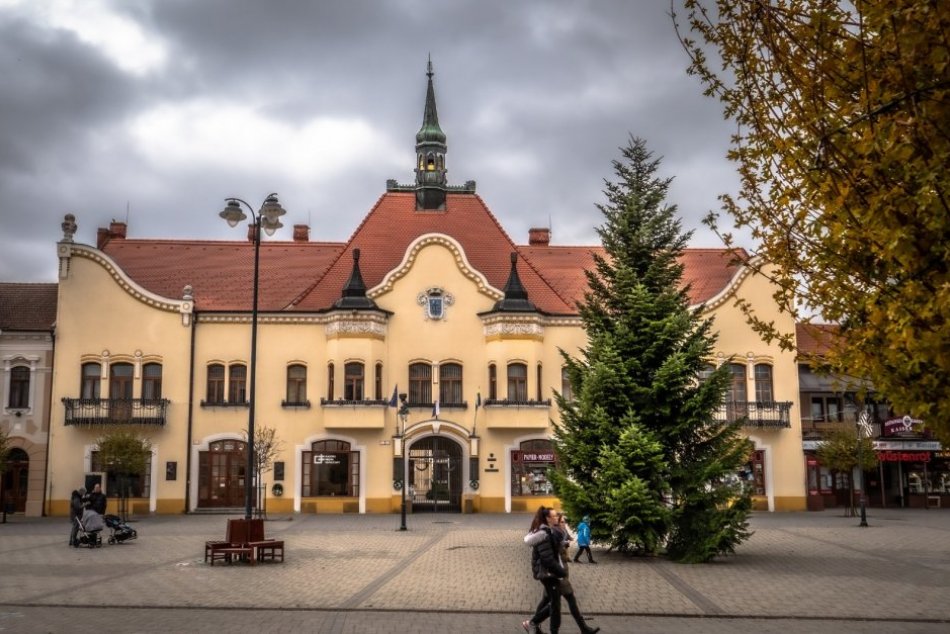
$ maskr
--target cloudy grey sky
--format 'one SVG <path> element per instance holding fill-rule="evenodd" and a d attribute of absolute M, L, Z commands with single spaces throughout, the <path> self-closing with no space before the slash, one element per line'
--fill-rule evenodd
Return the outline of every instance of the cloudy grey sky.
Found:
<path fill-rule="evenodd" d="M 528 227 L 550 225 L 554 244 L 595 244 L 603 183 L 629 134 L 641 136 L 663 161 L 662 174 L 675 177 L 669 201 L 678 205 L 686 228 L 697 229 L 692 246 L 721 246 L 720 240 L 702 227 L 700 219 L 717 205 L 716 194 L 735 189 L 734 169 L 724 158 L 730 131 L 717 103 L 702 96 L 699 82 L 684 72 L 688 62 L 673 32 L 667 0 L 515 1 L 323 0 L 0 0 L 0 281 L 56 281 L 55 245 L 64 213 L 77 216 L 79 242 L 95 244 L 96 228 L 127 219 L 129 238 L 242 239 L 217 216 L 227 196 L 238 196 L 257 206 L 273 190 L 288 211 L 280 239 L 291 239 L 290 224 L 309 223 L 313 240 L 345 241 L 384 190 L 386 178 L 412 183 L 414 138 L 423 118 L 426 55 L 432 54 L 440 123 L 448 138 L 447 168 L 452 185 L 475 179 L 481 196 L 517 243 L 527 243 Z"/>

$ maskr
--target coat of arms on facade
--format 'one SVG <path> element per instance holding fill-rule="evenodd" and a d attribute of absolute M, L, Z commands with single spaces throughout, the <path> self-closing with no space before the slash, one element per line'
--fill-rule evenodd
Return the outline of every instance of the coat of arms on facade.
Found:
<path fill-rule="evenodd" d="M 426 320 L 440 320 L 445 319 L 448 306 L 452 305 L 454 301 L 453 295 L 447 293 L 442 289 L 438 287 L 432 287 L 419 294 L 417 298 L 418 303 L 424 307 L 424 312 Z"/>

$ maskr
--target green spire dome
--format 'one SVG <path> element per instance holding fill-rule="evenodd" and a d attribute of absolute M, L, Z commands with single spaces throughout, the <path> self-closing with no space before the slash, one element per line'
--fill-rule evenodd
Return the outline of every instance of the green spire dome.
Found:
<path fill-rule="evenodd" d="M 416 140 L 418 144 L 429 143 L 434 143 L 444 145 L 446 141 L 446 135 L 439 126 L 438 117 L 432 78 L 434 74 L 430 55 L 427 68 L 428 83 L 423 122 L 422 126 L 416 136 Z"/>

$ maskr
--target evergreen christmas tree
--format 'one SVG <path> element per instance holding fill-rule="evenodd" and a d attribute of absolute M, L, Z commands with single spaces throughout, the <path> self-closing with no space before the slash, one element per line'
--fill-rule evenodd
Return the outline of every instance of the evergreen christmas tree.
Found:
<path fill-rule="evenodd" d="M 752 500 L 735 475 L 748 458 L 750 443 L 739 434 L 740 422 L 717 421 L 714 417 L 731 379 L 726 364 L 707 374 L 715 341 L 712 320 L 702 316 L 702 308 L 690 309 L 687 287 L 682 284 L 683 267 L 678 260 L 691 235 L 682 231 L 675 207 L 664 202 L 671 179 L 657 178 L 658 163 L 641 139 L 631 138 L 620 159 L 612 162 L 617 182 L 606 181 L 606 203 L 598 205 L 606 220 L 598 230 L 607 256 L 595 256 L 595 269 L 587 272 L 589 290 L 579 308 L 589 341 L 577 359 L 562 351 L 575 399 L 555 395 L 562 416 L 554 435 L 559 464 L 552 476 L 556 492 L 570 517 L 592 516 L 592 538 L 622 551 L 649 553 L 665 552 L 676 561 L 701 562 L 731 551 L 750 535 L 747 522 Z"/>

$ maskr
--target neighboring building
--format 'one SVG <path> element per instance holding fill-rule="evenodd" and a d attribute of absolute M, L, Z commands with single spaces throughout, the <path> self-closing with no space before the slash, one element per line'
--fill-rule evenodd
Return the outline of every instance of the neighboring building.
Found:
<path fill-rule="evenodd" d="M 49 411 L 53 356 L 53 331 L 56 314 L 57 285 L 46 283 L 0 283 L 0 359 L 2 366 L 0 385 L 0 428 L 9 438 L 8 470 L 2 474 L 2 499 L 8 511 L 34 516 L 44 515 L 47 455 L 50 415 Z"/>
<path fill-rule="evenodd" d="M 554 500 L 544 473 L 553 461 L 551 420 L 559 418 L 552 391 L 568 393 L 559 350 L 575 353 L 587 343 L 576 306 L 586 287 L 584 273 L 601 247 L 552 245 L 548 229 L 531 229 L 528 244 L 515 245 L 475 191 L 475 181 L 452 187 L 446 183 L 446 137 L 439 126 L 430 65 L 423 124 L 416 137 L 415 184 L 388 181 L 386 189 L 346 243 L 311 242 L 307 225 L 294 226 L 293 240 L 261 242 L 255 424 L 276 429 L 284 449 L 264 478 L 268 512 L 397 512 L 404 482 L 412 511 L 527 511 Z M 123 222 L 99 230 L 97 247 L 74 243 L 75 219 L 68 216 L 59 248 L 60 269 L 52 450 L 52 499 L 55 512 L 65 514 L 69 492 L 89 473 L 103 472 L 110 489 L 114 474 L 96 458 L 96 437 L 114 425 L 132 425 L 152 439 L 153 455 L 149 472 L 134 485 L 133 511 L 173 513 L 214 508 L 240 508 L 244 505 L 245 449 L 243 430 L 247 428 L 254 240 L 229 242 L 129 239 Z M 717 363 L 733 363 L 734 386 L 720 416 L 748 418 L 748 431 L 757 448 L 753 463 L 760 508 L 797 511 L 806 505 L 798 412 L 792 405 L 798 391 L 795 356 L 760 342 L 732 301 L 745 298 L 770 319 L 794 325 L 772 305 L 768 279 L 736 265 L 724 249 L 688 249 L 683 257 L 693 302 L 705 303 L 719 330 Z M 404 404 L 389 405 L 394 393 L 404 394 Z"/>
<path fill-rule="evenodd" d="M 807 361 L 827 352 L 838 330 L 836 326 L 824 324 L 796 324 L 797 345 L 802 361 L 799 365 L 799 376 L 802 434 L 807 476 L 807 507 L 813 511 L 832 506 L 850 506 L 852 477 L 856 485 L 861 485 L 857 474 L 833 472 L 821 464 L 816 449 L 827 434 L 844 427 L 855 429 L 864 437 L 870 438 L 879 460 L 877 471 L 865 473 L 867 505 L 878 507 L 950 507 L 950 456 L 932 436 L 923 421 L 895 412 L 888 403 L 875 401 L 872 385 L 852 378 L 814 372 Z"/>

